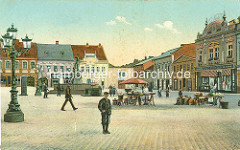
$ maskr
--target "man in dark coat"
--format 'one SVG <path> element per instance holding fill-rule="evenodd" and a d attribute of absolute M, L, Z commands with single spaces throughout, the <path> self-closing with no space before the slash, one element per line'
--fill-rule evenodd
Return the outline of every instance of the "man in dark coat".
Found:
<path fill-rule="evenodd" d="M 181 89 L 180 88 L 178 95 L 179 93 L 179 97 L 182 97 L 183 94 Z"/>
<path fill-rule="evenodd" d="M 78 108 L 75 107 L 72 101 L 71 89 L 70 84 L 69 82 L 65 90 L 65 100 L 62 106 L 61 110 L 64 111 L 65 111 L 64 108 L 67 102 L 69 101 L 74 111 L 78 109 Z"/>
<path fill-rule="evenodd" d="M 57 96 L 61 96 L 61 88 L 59 83 L 58 82 L 57 89 Z"/>
<path fill-rule="evenodd" d="M 109 130 L 108 132 L 109 122 L 110 124 L 111 109 L 112 109 L 110 100 L 108 98 L 108 92 L 104 92 L 104 98 L 103 98 L 99 101 L 98 108 L 100 110 L 102 117 L 103 135 L 104 134 L 110 134 Z"/>
<path fill-rule="evenodd" d="M 44 97 L 42 98 L 47 98 L 48 94 L 48 90 L 49 91 L 47 86 L 48 85 L 44 84 Z"/>

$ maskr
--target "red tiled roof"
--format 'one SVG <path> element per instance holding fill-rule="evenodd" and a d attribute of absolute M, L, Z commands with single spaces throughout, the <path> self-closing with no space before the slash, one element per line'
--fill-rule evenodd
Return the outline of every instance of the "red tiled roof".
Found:
<path fill-rule="evenodd" d="M 32 43 L 31 45 L 31 49 L 29 49 L 29 51 L 26 56 L 23 54 L 19 56 L 17 56 L 18 59 L 22 59 L 26 58 L 31 59 L 37 59 L 37 45 L 36 43 Z M 21 51 L 21 50 L 25 51 L 23 45 L 23 43 L 21 42 L 18 41 L 20 40 L 15 40 L 15 47 L 17 51 Z M 9 58 L 9 55 L 6 56 L 6 55 L 0 46 L 1 54 L 1 58 Z"/>
<path fill-rule="evenodd" d="M 192 43 L 188 44 L 182 44 L 182 47 L 178 49 L 178 50 L 171 54 L 174 55 L 174 60 L 175 60 L 182 55 L 193 57 L 195 58 L 196 56 L 196 43 Z"/>
<path fill-rule="evenodd" d="M 95 53 L 96 50 L 96 55 L 99 60 L 107 60 L 103 47 L 104 46 L 98 45 L 71 45 L 73 53 L 74 59 L 78 54 L 81 60 L 82 59 L 84 58 L 84 50 L 87 53 Z"/>
<path fill-rule="evenodd" d="M 149 68 L 154 65 L 154 61 L 152 60 L 149 61 L 144 63 L 143 66 L 144 71 L 145 70 Z"/>

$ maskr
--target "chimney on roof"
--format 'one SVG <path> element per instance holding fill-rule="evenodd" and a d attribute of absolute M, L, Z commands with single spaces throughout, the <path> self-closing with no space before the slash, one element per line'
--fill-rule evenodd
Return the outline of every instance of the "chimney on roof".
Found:
<path fill-rule="evenodd" d="M 89 43 L 86 43 L 86 47 L 89 47 Z"/>
<path fill-rule="evenodd" d="M 138 59 L 134 59 L 133 63 L 139 62 L 138 61 Z"/>
<path fill-rule="evenodd" d="M 59 43 L 59 41 L 56 41 L 57 46 Z"/>

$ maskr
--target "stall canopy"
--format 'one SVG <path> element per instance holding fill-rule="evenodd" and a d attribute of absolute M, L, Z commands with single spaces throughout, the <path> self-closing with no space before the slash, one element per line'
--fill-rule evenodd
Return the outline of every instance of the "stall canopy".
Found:
<path fill-rule="evenodd" d="M 135 78 L 131 78 L 131 79 L 126 80 L 120 83 L 121 84 L 146 84 L 149 82 L 143 81 L 145 80 Z"/>

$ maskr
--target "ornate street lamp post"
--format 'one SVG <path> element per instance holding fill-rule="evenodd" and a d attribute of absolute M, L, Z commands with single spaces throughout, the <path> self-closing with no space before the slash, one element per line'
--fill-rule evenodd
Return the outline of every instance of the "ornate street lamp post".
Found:
<path fill-rule="evenodd" d="M 35 94 L 35 96 L 41 96 L 40 82 L 39 77 L 39 66 L 37 63 L 36 67 L 37 77 L 37 84 Z"/>
<path fill-rule="evenodd" d="M 18 54 L 25 53 L 21 51 L 19 52 L 17 52 L 15 48 L 15 41 L 16 37 L 17 29 L 12 25 L 10 29 L 9 27 L 6 34 L 2 36 L 1 45 L 2 48 L 5 52 L 7 54 L 6 52 L 10 53 L 10 57 L 12 61 L 12 87 L 10 93 L 11 91 L 11 100 L 9 104 L 9 107 L 7 111 L 4 115 L 4 121 L 7 122 L 20 122 L 24 121 L 24 115 L 20 108 L 20 106 L 17 99 L 17 93 L 18 93 L 16 85 L 16 76 L 15 72 L 16 56 Z M 23 43 L 24 49 L 28 51 L 31 47 L 31 43 L 32 39 L 30 39 L 26 41 L 23 40 Z"/>

